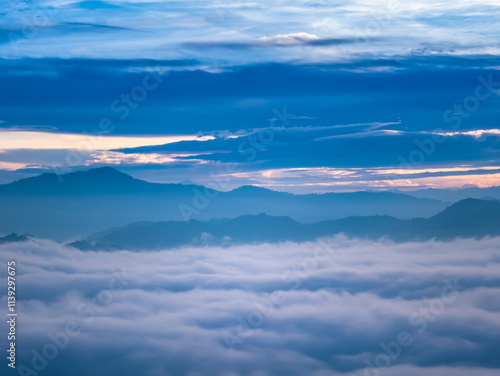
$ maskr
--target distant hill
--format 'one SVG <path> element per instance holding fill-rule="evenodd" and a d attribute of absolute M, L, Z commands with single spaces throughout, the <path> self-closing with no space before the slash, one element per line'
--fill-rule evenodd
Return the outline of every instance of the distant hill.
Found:
<path fill-rule="evenodd" d="M 500 235 L 500 201 L 496 200 L 465 199 L 451 206 L 442 212 L 430 218 L 427 225 L 423 231 L 422 236 L 435 233 L 434 227 L 440 231 L 436 235 L 438 239 L 449 239 L 457 236 L 468 237 L 479 237 Z"/>
<path fill-rule="evenodd" d="M 491 187 L 485 188 L 469 187 L 471 188 L 453 189 L 430 189 L 411 191 L 394 191 L 394 192 L 406 194 L 418 198 L 428 198 L 436 200 L 456 202 L 469 198 L 476 198 L 480 199 L 491 198 L 500 200 L 500 187 Z"/>
<path fill-rule="evenodd" d="M 0 195 L 6 194 L 47 196 L 62 195 L 126 194 L 146 193 L 163 192 L 164 193 L 177 191 L 192 187 L 179 184 L 159 184 L 151 183 L 134 178 L 111 167 L 100 167 L 102 168 L 91 169 L 87 171 L 81 171 L 60 175 L 53 173 L 47 173 L 37 176 L 19 180 L 8 184 L 0 185 Z"/>
<path fill-rule="evenodd" d="M 495 200 L 466 199 L 450 206 L 440 213 L 428 219 L 399 219 L 387 216 L 353 217 L 310 224 L 301 224 L 288 217 L 277 217 L 264 214 L 243 216 L 233 219 L 222 219 L 203 222 L 194 220 L 187 222 L 141 222 L 91 236 L 88 240 L 72 243 L 71 246 L 86 250 L 97 250 L 127 249 L 136 250 L 165 249 L 189 245 L 226 245 L 291 241 L 298 242 L 309 241 L 318 238 L 343 233 L 350 237 L 377 240 L 383 238 L 390 239 L 396 242 L 413 241 L 423 241 L 432 239 L 447 240 L 458 238 L 481 238 L 487 236 L 500 236 L 500 202 Z M 87 248 L 88 242 L 93 242 L 93 248 Z"/>
<path fill-rule="evenodd" d="M 31 237 L 28 235 L 20 235 L 16 233 L 11 233 L 6 236 L 2 237 L 0 237 L 0 245 L 3 244 L 9 243 L 24 242 L 30 240 Z"/>
<path fill-rule="evenodd" d="M 297 195 L 249 186 L 242 187 L 229 192 L 221 192 L 194 185 L 151 183 L 137 179 L 108 167 L 62 175 L 46 174 L 21 180 L 0 186 L 0 232 L 26 232 L 38 237 L 44 237 L 62 241 L 72 238 L 83 237 L 106 228 L 122 227 L 130 223 L 144 221 L 181 221 L 190 220 L 208 221 L 214 218 L 234 218 L 244 215 L 255 215 L 262 213 L 272 216 L 286 216 L 301 223 L 338 219 L 350 216 L 362 216 L 385 215 L 401 218 L 430 217 L 444 209 L 448 204 L 441 201 L 388 192 L 362 192 Z"/>

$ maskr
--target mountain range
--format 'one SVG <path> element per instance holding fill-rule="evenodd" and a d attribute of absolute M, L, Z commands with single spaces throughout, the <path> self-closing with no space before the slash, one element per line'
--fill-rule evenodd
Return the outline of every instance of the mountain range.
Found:
<path fill-rule="evenodd" d="M 426 198 L 443 201 L 449 201 L 456 202 L 468 198 L 479 198 L 477 199 L 487 198 L 500 199 L 500 187 L 495 186 L 484 188 L 472 187 L 457 189 L 435 189 L 431 188 L 422 190 L 408 191 L 402 191 L 396 190 L 392 192 L 406 194 L 413 197 L 422 198 Z"/>
<path fill-rule="evenodd" d="M 302 224 L 288 217 L 283 216 L 277 217 L 264 214 L 242 216 L 232 219 L 222 219 L 203 222 L 197 220 L 160 222 L 139 222 L 95 234 L 85 239 L 74 242 L 69 245 L 84 250 L 115 250 L 120 249 L 141 250 L 164 249 L 190 245 L 196 246 L 211 245 L 226 245 L 291 241 L 298 242 L 311 241 L 315 239 L 342 233 L 350 237 L 377 240 L 385 238 L 397 242 L 435 240 L 445 241 L 460 238 L 477 238 L 500 235 L 500 201 L 492 200 L 466 199 L 452 205 L 431 218 L 401 219 L 387 216 L 349 217 L 343 219 L 324 221 L 311 224 Z"/>
<path fill-rule="evenodd" d="M 301 223 L 311 223 L 344 218 L 350 216 L 390 216 L 401 219 L 430 217 L 445 209 L 451 202 L 417 197 L 395 192 L 363 192 L 312 194 L 298 195 L 251 186 L 244 186 L 228 192 L 218 191 L 192 184 L 164 184 L 142 181 L 109 167 L 93 169 L 61 175 L 50 173 L 24 179 L 8 184 L 0 185 L 0 233 L 29 233 L 36 237 L 43 237 L 61 241 L 85 237 L 106 228 L 122 227 L 132 223 L 144 221 L 201 221 L 208 222 L 217 218 L 235 218 L 245 215 L 256 215 L 262 213 L 271 216 L 284 216 Z"/>

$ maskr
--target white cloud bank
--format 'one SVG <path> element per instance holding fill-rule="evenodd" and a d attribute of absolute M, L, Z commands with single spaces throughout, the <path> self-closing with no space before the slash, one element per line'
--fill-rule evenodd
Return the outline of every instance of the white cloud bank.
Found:
<path fill-rule="evenodd" d="M 500 333 L 499 303 L 500 283 L 500 239 L 464 240 L 447 243 L 436 242 L 396 244 L 352 240 L 336 237 L 321 243 L 237 246 L 226 248 L 204 247 L 145 253 L 121 252 L 82 252 L 46 241 L 1 245 L 0 252 L 1 265 L 14 258 L 17 263 L 18 306 L 19 318 L 17 345 L 19 371 L 35 375 L 224 375 L 399 375 L 414 376 L 497 375 L 500 367 L 498 340 Z M 6 268 L 1 268 L 0 277 L 5 287 Z M 1 295 L 0 304 L 7 307 L 6 296 Z M 5 323 L 1 323 L 2 334 L 7 328 Z"/>

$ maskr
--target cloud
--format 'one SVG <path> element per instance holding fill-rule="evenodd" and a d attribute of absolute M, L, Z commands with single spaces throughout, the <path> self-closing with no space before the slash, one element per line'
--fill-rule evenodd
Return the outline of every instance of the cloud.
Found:
<path fill-rule="evenodd" d="M 107 25 L 90 23 L 80 22 L 63 22 L 56 26 L 69 31 L 80 31 L 84 30 L 103 31 L 115 31 L 119 30 L 134 31 L 141 31 L 146 32 L 148 31 L 130 29 L 130 28 L 111 26 L 113 25 Z"/>
<path fill-rule="evenodd" d="M 431 132 L 410 132 L 399 122 L 381 122 L 335 125 L 331 126 L 292 126 L 298 121 L 291 116 L 288 126 L 272 127 L 237 132 L 213 133 L 215 138 L 201 143 L 188 141 L 159 146 L 151 146 L 119 150 L 125 153 L 152 153 L 161 154 L 188 153 L 193 155 L 177 158 L 205 162 L 205 168 L 211 167 L 212 177 L 221 174 L 220 179 L 230 179 L 233 186 L 252 184 L 275 189 L 303 193 L 339 190 L 384 189 L 399 187 L 428 188 L 461 187 L 469 181 L 480 187 L 500 185 L 498 164 L 491 161 L 491 156 L 498 153 L 498 137 L 494 131 L 479 131 L 483 136 L 479 138 L 470 136 L 476 131 L 466 131 L 462 134 L 440 134 L 443 138 L 429 146 Z M 192 176 L 188 179 L 204 184 L 207 176 Z M 232 173 L 223 166 L 237 163 L 239 171 Z M 277 116 L 275 124 L 281 124 Z"/>
<path fill-rule="evenodd" d="M 275 126 L 263 128 L 201 132 L 195 135 L 134 136 L 130 135 L 84 135 L 48 132 L 35 129 L 26 132 L 18 128 L 4 131 L 5 145 L 0 142 L 0 167 L 10 170 L 27 167 L 52 169 L 54 165 L 76 168 L 109 164 L 116 165 L 138 178 L 162 182 L 192 181 L 204 185 L 216 177 L 230 181 L 228 188 L 251 184 L 281 190 L 303 193 L 348 190 L 403 188 L 447 188 L 460 187 L 468 183 L 483 187 L 500 185 L 499 166 L 490 159 L 498 152 L 498 133 L 496 129 L 465 130 L 461 132 L 423 131 L 409 132 L 401 122 L 381 122 L 346 124 L 323 126 L 300 126 L 301 122 L 314 122 L 307 116 L 297 116 L 275 108 L 278 116 L 266 120 Z M 429 146 L 429 139 L 438 133 L 442 140 Z M 232 164 L 238 164 L 237 173 L 226 167 Z M 136 147 L 116 149 L 127 145 Z"/>
<path fill-rule="evenodd" d="M 133 69 L 145 71 L 155 68 L 160 69 L 187 68 L 201 65 L 199 61 L 192 59 L 169 60 L 137 59 L 132 60 L 126 59 L 81 59 L 77 58 L 73 59 L 41 58 L 35 59 L 27 58 L 25 59 L 17 59 L 13 61 L 6 59 L 0 59 L 0 66 L 4 74 L 8 75 L 13 74 L 13 75 L 20 74 L 20 75 L 29 74 L 37 75 L 43 72 L 50 72 L 54 76 L 64 75 L 74 71 L 80 73 L 85 72 L 95 75 L 99 75 L 104 73 L 112 76 L 121 75 L 125 72 L 131 72 Z"/>
<path fill-rule="evenodd" d="M 298 33 L 291 33 L 291 34 L 260 37 L 247 41 L 220 41 L 216 42 L 212 41 L 200 42 L 187 42 L 181 45 L 188 47 L 203 49 L 212 48 L 222 48 L 236 50 L 240 49 L 255 48 L 259 47 L 263 48 L 286 47 L 309 46 L 313 47 L 314 46 L 320 47 L 369 42 L 374 42 L 376 38 L 321 38 L 315 35 L 304 32 L 300 32 Z"/>
<path fill-rule="evenodd" d="M 478 130 L 473 130 L 457 132 L 436 132 L 434 133 L 439 135 L 446 136 L 461 136 L 461 135 L 474 137 L 475 138 L 480 138 L 480 137 L 493 135 L 500 136 L 500 129 L 476 129 Z"/>
<path fill-rule="evenodd" d="M 264 45 L 281 45 L 279 46 L 288 45 L 307 44 L 321 40 L 318 36 L 304 32 L 300 32 L 298 33 L 294 33 L 283 35 L 279 35 L 268 37 L 262 37 L 257 39 L 257 42 Z"/>
<path fill-rule="evenodd" d="M 28 131 L 19 129 L 0 129 L 0 150 L 13 150 L 20 149 L 43 150 L 51 149 L 82 150 L 90 151 L 95 150 L 108 150 L 120 148 L 160 145 L 188 140 L 193 140 L 204 141 L 214 137 L 208 136 L 201 137 L 194 135 L 186 135 L 164 136 L 151 137 L 136 135 L 138 136 L 118 136 L 97 131 L 92 134 L 77 134 L 50 132 L 43 132 L 32 130 Z"/>
<path fill-rule="evenodd" d="M 315 35 L 304 32 L 297 33 L 294 33 L 282 35 L 278 35 L 269 37 L 261 37 L 256 39 L 255 42 L 260 45 L 267 46 L 276 46 L 281 47 L 307 45 L 305 46 L 332 46 L 346 44 L 350 44 L 368 42 L 373 42 L 377 40 L 376 38 L 321 38 Z"/>
<path fill-rule="evenodd" d="M 142 136 L 118 136 L 97 130 L 88 134 L 78 134 L 55 132 L 43 132 L 41 128 L 32 127 L 27 129 L 17 128 L 0 130 L 0 168 L 7 170 L 17 170 L 25 168 L 44 168 L 52 171 L 55 167 L 66 166 L 70 168 L 102 164 L 114 165 L 119 164 L 135 165 L 158 164 L 192 163 L 192 161 L 175 159 L 179 157 L 184 158 L 195 155 L 191 153 L 151 154 L 113 152 L 112 149 L 127 147 L 161 145 L 179 142 L 183 140 L 197 140 L 201 142 L 213 138 L 213 136 L 187 135 L 158 136 L 154 137 Z"/>
<path fill-rule="evenodd" d="M 384 374 L 435 375 L 495 374 L 500 366 L 496 343 L 500 329 L 499 306 L 495 298 L 500 291 L 498 239 L 462 240 L 449 243 L 432 242 L 399 244 L 367 242 L 336 237 L 320 243 L 239 246 L 227 248 L 186 248 L 148 253 L 118 252 L 82 252 L 47 241 L 36 241 L 0 246 L 0 258 L 3 262 L 15 258 L 18 266 L 18 283 L 24 286 L 17 305 L 22 315 L 23 329 L 18 340 L 18 363 L 30 367 L 32 347 L 40 352 L 50 340 L 48 335 L 62 332 L 67 322 L 75 322 L 81 331 L 47 366 L 46 371 L 54 375 L 62 374 L 70 368 L 75 376 L 91 374 L 96 369 L 109 375 L 273 375 L 282 373 L 292 375 L 361 375 L 367 362 L 376 363 L 383 346 L 396 341 L 401 331 L 411 335 L 412 344 L 402 348 L 400 356 L 390 359 L 390 367 L 379 370 Z M 123 288 L 110 292 L 110 286 L 115 284 L 116 272 L 127 282 Z M 6 304 L 6 296 L 2 295 L 0 303 Z"/>
<path fill-rule="evenodd" d="M 83 9 L 113 9 L 120 8 L 120 6 L 119 5 L 108 2 L 100 1 L 89 0 L 85 1 L 81 1 L 74 4 Z"/>
<path fill-rule="evenodd" d="M 9 1 L 0 7 L 5 16 L 0 25 L 25 24 L 23 17 L 31 21 L 34 16 L 49 16 L 49 27 L 37 26 L 36 43 L 27 43 L 14 55 L 21 56 L 119 58 L 138 58 L 146 56 L 155 59 L 193 56 L 206 59 L 209 66 L 248 64 L 271 62 L 291 63 L 299 60 L 314 63 L 329 63 L 333 61 L 355 61 L 371 56 L 393 59 L 415 55 L 449 55 L 474 57 L 498 55 L 496 40 L 498 9 L 492 1 L 462 2 L 458 5 L 449 3 L 432 4 L 423 0 L 389 4 L 359 0 L 347 3 L 331 2 L 299 2 L 288 0 L 274 4 L 260 0 L 235 4 L 224 0 L 209 2 L 203 1 L 192 3 L 135 0 L 131 1 L 50 1 L 36 7 L 27 2 L 13 5 Z M 179 44 L 199 43 L 200 35 L 211 35 L 210 40 L 221 42 L 217 46 L 227 48 L 223 57 L 218 50 L 212 55 L 205 49 L 199 51 L 179 49 Z M 231 45 L 234 41 L 257 41 L 260 37 L 267 47 L 265 53 L 248 54 L 240 50 L 249 44 Z M 301 46 L 315 46 L 314 52 L 304 55 Z M 0 56 L 6 56 L 13 51 L 6 45 L 0 51 Z M 377 43 L 352 43 L 351 40 L 372 41 Z M 132 31 L 128 29 L 149 31 L 148 33 Z M 74 24 L 64 26 L 65 21 Z M 285 46 L 298 48 L 280 48 Z"/>
<path fill-rule="evenodd" d="M 0 66 L 2 81 L 9 90 L 0 94 L 3 122 L 0 127 L 33 130 L 33 124 L 44 126 L 38 130 L 57 129 L 62 134 L 94 134 L 102 119 L 110 118 L 115 126 L 113 137 L 172 137 L 184 134 L 214 136 L 214 140 L 203 142 L 178 142 L 162 146 L 144 143 L 144 148 L 133 150 L 117 150 L 122 153 L 179 155 L 173 163 L 190 160 L 189 167 L 199 164 L 200 168 L 180 173 L 175 179 L 206 183 L 206 167 L 213 171 L 230 162 L 237 162 L 245 173 L 296 168 L 372 168 L 401 169 L 401 159 L 424 155 L 414 167 L 421 169 L 447 168 L 453 165 L 492 166 L 497 158 L 499 149 L 496 121 L 499 98 L 495 89 L 473 112 L 467 111 L 475 102 L 463 102 L 474 95 L 481 78 L 498 82 L 497 70 L 463 69 L 467 66 L 474 66 L 481 60 L 450 58 L 426 58 L 399 61 L 363 60 L 353 64 L 297 65 L 272 64 L 231 67 L 215 74 L 195 69 L 204 63 L 188 60 L 35 59 L 2 60 Z M 133 105 L 127 118 L 114 106 L 142 82 L 149 67 L 157 66 L 170 72 L 163 76 L 163 82 L 142 101 Z M 251 151 L 240 152 L 252 148 L 250 135 L 259 131 L 274 132 L 274 139 L 248 161 Z M 431 187 L 464 185 L 465 178 L 444 181 L 398 181 L 398 186 Z M 370 188 L 370 181 L 365 174 L 356 182 L 318 181 L 326 187 L 334 186 L 352 190 Z M 253 179 L 235 179 L 234 186 L 245 184 L 264 184 L 277 189 L 290 189 L 301 181 L 261 181 Z M 391 64 L 405 69 L 396 73 L 380 72 L 348 73 L 346 69 L 379 68 Z M 429 138 L 444 134 L 445 143 L 437 145 L 435 151 L 421 150 Z M 107 161 L 131 161 L 127 168 L 139 160 L 148 160 L 145 156 L 128 157 L 115 154 Z M 498 184 L 498 176 L 473 178 L 473 183 L 479 185 Z M 155 181 L 168 181 L 174 176 L 163 171 L 164 177 L 155 176 Z M 164 158 L 156 155 L 154 169 L 159 171 Z M 371 187 L 392 187 L 395 181 L 376 183 Z M 494 64 L 498 58 L 485 58 L 481 66 Z M 430 69 L 433 63 L 443 64 L 444 68 Z M 72 148 L 80 142 L 69 142 L 67 147 Z M 20 166 L 11 164 L 2 168 L 16 168 Z M 464 109 L 457 115 L 455 108 Z M 305 193 L 309 187 L 299 188 Z"/>
<path fill-rule="evenodd" d="M 274 116 L 273 108 L 281 110 L 285 105 L 289 113 L 315 119 L 300 119 L 300 125 L 312 125 L 325 126 L 344 123 L 393 122 L 401 119 L 405 126 L 414 131 L 430 130 L 449 126 L 443 119 L 443 113 L 457 101 L 474 94 L 479 75 L 477 69 L 436 69 L 422 70 L 406 65 L 406 61 L 392 61 L 395 67 L 404 67 L 405 71 L 398 73 L 381 72 L 349 73 L 344 69 L 372 69 L 387 65 L 391 62 L 367 60 L 354 65 L 267 65 L 231 67 L 217 74 L 195 70 L 204 63 L 191 60 L 143 60 L 28 59 L 24 60 L 0 60 L 0 75 L 9 92 L 1 93 L 2 118 L 9 126 L 38 124 L 54 126 L 62 131 L 75 132 L 89 131 L 98 125 L 99 117 L 117 118 L 117 113 L 110 109 L 111 103 L 140 83 L 149 66 L 170 71 L 160 86 L 132 112 L 130 118 L 120 122 L 119 133 L 137 133 L 138 123 L 143 134 L 225 130 L 236 131 L 240 129 L 262 127 L 270 124 L 267 120 Z M 489 129 L 495 116 L 496 96 L 492 97 L 474 113 L 474 128 Z M 482 76 L 492 75 L 496 83 L 498 71 L 485 71 Z M 19 107 L 31 107 L 30 112 L 20 111 Z M 487 60 L 482 64 L 495 65 L 495 61 Z M 447 59 L 458 64 L 460 59 Z M 446 65 L 446 60 L 435 62 Z M 105 86 L 106 91 L 95 88 Z M 468 59 L 467 64 L 476 64 Z"/>

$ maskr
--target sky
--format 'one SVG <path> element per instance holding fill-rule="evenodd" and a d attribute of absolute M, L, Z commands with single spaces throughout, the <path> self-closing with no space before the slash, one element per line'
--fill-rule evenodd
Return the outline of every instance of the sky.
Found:
<path fill-rule="evenodd" d="M 161 376 L 177 375 L 258 376 L 284 375 L 341 376 L 490 376 L 497 375 L 500 364 L 498 341 L 500 327 L 498 295 L 500 291 L 498 238 L 401 244 L 352 240 L 339 236 L 318 242 L 247 245 L 224 247 L 189 247 L 151 252 L 82 252 L 45 239 L 0 245 L 0 260 L 4 262 L 16 258 L 23 293 L 18 296 L 17 307 L 22 314 L 18 325 L 17 368 L 21 375 L 35 369 L 43 375 L 71 374 L 77 376 L 95 374 Z M 1 268 L 0 278 L 6 279 L 8 268 Z M 1 320 L 0 327 L 7 330 L 7 321 Z M 0 302 L 5 307 L 8 298 L 3 295 Z M 37 354 L 49 354 L 44 361 Z"/>
<path fill-rule="evenodd" d="M 250 1 L 48 1 L 11 0 L 0 4 L 0 184 L 45 172 L 61 173 L 108 165 L 145 180 L 159 182 L 192 182 L 204 185 L 221 176 L 232 181 L 228 188 L 249 184 L 298 193 L 365 190 L 479 187 L 500 186 L 500 46 L 500 8 L 495 0 L 433 1 Z"/>

